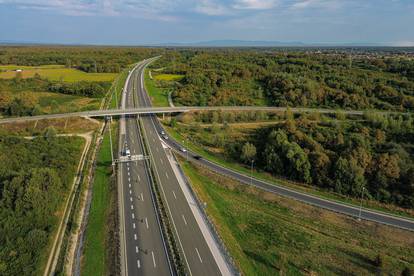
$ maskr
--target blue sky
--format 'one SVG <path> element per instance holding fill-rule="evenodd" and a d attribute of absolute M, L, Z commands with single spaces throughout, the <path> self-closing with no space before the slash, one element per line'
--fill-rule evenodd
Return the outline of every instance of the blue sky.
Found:
<path fill-rule="evenodd" d="M 174 42 L 192 42 L 212 40 L 255 40 L 278 41 L 299 41 L 307 43 L 385 43 L 393 45 L 414 45 L 414 0 L 221 0 L 107 0 L 0 0 L 0 41 L 19 41 L 49 43 L 131 44 L 133 45 Z"/>

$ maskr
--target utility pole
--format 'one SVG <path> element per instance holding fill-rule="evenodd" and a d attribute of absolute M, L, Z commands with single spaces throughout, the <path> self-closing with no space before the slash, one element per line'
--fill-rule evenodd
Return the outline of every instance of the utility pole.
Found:
<path fill-rule="evenodd" d="M 253 185 L 253 167 L 254 161 L 252 158 L 251 163 L 251 175 L 250 179 L 251 181 L 251 185 Z"/>
<path fill-rule="evenodd" d="M 362 221 L 361 220 L 362 207 L 363 197 L 365 188 L 363 185 L 361 193 L 361 198 L 359 212 L 358 221 Z"/>
<path fill-rule="evenodd" d="M 113 153 L 112 139 L 111 128 L 112 120 L 112 116 L 110 116 L 109 119 L 109 131 L 110 145 L 111 157 L 113 170 L 113 174 L 115 171 L 115 165 Z"/>

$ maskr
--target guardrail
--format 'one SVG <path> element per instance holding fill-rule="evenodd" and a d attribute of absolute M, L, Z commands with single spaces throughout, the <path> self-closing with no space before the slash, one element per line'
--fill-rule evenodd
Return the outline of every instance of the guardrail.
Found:
<path fill-rule="evenodd" d="M 230 253 L 225 245 L 216 228 L 206 211 L 203 203 L 202 203 L 193 189 L 191 184 L 180 166 L 178 165 L 178 169 L 184 181 L 196 203 L 201 213 L 204 220 L 205 221 L 218 245 L 221 252 L 225 258 L 228 266 L 234 275 L 241 275 L 240 271 L 238 270 L 236 265 Z M 175 161 L 179 164 L 177 159 L 173 151 L 170 151 Z"/>

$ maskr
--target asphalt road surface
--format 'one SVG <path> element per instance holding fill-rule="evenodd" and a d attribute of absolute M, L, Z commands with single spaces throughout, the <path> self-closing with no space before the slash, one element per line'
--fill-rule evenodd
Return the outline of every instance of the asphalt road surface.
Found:
<path fill-rule="evenodd" d="M 157 119 L 154 115 L 143 115 L 141 118 L 146 138 L 149 145 L 149 149 L 155 169 L 155 173 L 160 185 L 163 198 L 178 240 L 177 242 L 183 254 L 188 275 L 209 275 L 207 276 L 221 275 L 220 271 L 189 206 L 184 194 L 179 185 L 165 151 L 161 143 L 160 137 L 156 127 Z M 139 83 L 137 90 L 138 101 L 140 106 L 152 106 L 144 89 L 143 82 L 143 78 L 144 66 L 137 69 Z"/>
<path fill-rule="evenodd" d="M 123 225 L 121 233 L 121 238 L 123 254 L 123 271 L 124 275 L 173 275 L 163 237 L 161 233 L 159 222 L 150 187 L 150 181 L 147 167 L 143 160 L 139 161 L 124 163 L 119 163 L 118 169 L 119 175 L 121 199 L 121 222 Z M 139 130 L 136 118 L 122 118 L 123 130 L 120 136 L 120 154 L 124 154 L 127 147 L 133 155 L 143 154 L 143 149 L 141 143 Z M 136 85 L 136 71 L 132 71 L 131 77 L 126 85 L 126 93 L 122 96 L 124 97 L 123 104 L 126 107 L 133 107 L 134 103 L 132 94 Z"/>

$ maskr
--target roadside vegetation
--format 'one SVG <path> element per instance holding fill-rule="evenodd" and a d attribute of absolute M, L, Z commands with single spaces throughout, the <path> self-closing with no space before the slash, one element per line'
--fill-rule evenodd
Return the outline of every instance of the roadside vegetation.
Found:
<path fill-rule="evenodd" d="M 413 182 L 414 162 L 412 150 L 414 138 L 413 129 L 413 118 L 409 116 L 384 117 L 367 115 L 359 118 L 347 118 L 340 114 L 335 117 L 330 117 L 318 114 L 303 114 L 296 117 L 289 113 L 276 115 L 259 112 L 245 113 L 247 112 L 231 113 L 210 112 L 183 115 L 179 121 L 175 117 L 169 121 L 170 133 L 180 142 L 190 147 L 204 157 L 250 175 L 252 162 L 254 166 L 254 175 L 259 178 L 314 192 L 325 197 L 345 200 L 349 202 L 358 203 L 362 195 L 367 206 L 413 215 L 414 197 L 414 186 Z M 246 120 L 262 122 L 254 124 L 243 124 Z M 233 125 L 238 120 L 239 124 Z"/>
<path fill-rule="evenodd" d="M 240 184 L 233 180 L 220 176 L 205 169 L 186 162 L 180 162 L 202 202 L 206 202 L 206 209 L 235 261 L 244 275 L 370 275 L 374 274 L 385 275 L 399 275 L 403 272 L 410 276 L 414 268 L 414 236 L 411 232 L 398 229 L 365 221 L 359 222 L 351 218 L 308 205 L 251 187 Z"/>
<path fill-rule="evenodd" d="M 145 88 L 149 95 L 153 105 L 156 106 L 169 106 L 168 94 L 172 92 L 177 80 L 179 80 L 183 77 L 179 75 L 165 74 L 159 74 L 159 71 L 148 69 L 145 70 L 144 80 L 145 84 Z M 149 76 L 151 71 L 151 77 Z"/>
<path fill-rule="evenodd" d="M 114 189 L 115 182 L 112 174 L 111 161 L 111 151 L 109 137 L 109 132 L 105 134 L 97 156 L 96 165 L 92 186 L 92 199 L 90 209 L 88 216 L 88 222 L 85 233 L 86 234 L 82 261 L 82 274 L 87 275 L 107 275 L 110 270 L 108 263 L 108 257 L 107 253 L 112 245 L 107 244 L 109 237 L 109 231 L 108 218 L 110 209 L 108 204 L 111 196 L 110 191 Z"/>
<path fill-rule="evenodd" d="M 62 214 L 65 201 L 73 181 L 83 145 L 83 139 L 75 137 L 56 137 L 54 128 L 47 128 L 42 135 L 33 139 L 27 139 L 20 137 L 0 134 L 0 261 L 0 275 L 35 275 L 42 274 L 58 223 Z"/>

